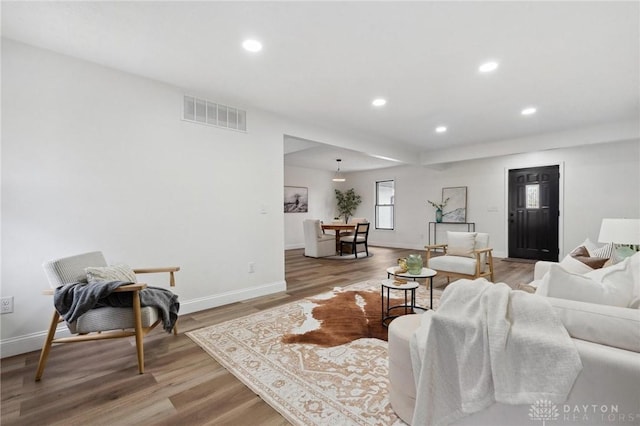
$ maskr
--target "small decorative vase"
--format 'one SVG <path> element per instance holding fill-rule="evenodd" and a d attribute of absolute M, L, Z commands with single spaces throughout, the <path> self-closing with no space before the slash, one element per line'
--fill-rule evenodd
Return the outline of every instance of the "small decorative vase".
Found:
<path fill-rule="evenodd" d="M 399 258 L 397 262 L 398 264 L 398 268 L 396 271 L 399 273 L 406 273 L 408 269 L 407 264 L 407 259 L 405 258 Z"/>
<path fill-rule="evenodd" d="M 443 213 L 441 209 L 437 209 L 436 212 L 436 221 L 437 223 L 441 223 L 442 221 Z"/>
<path fill-rule="evenodd" d="M 422 257 L 418 254 L 410 254 L 406 261 L 407 266 L 409 274 L 415 275 L 419 275 L 422 270 L 423 262 Z"/>

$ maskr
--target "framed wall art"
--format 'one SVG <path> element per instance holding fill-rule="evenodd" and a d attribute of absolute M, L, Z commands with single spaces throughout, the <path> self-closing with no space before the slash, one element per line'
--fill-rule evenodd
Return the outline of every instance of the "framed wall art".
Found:
<path fill-rule="evenodd" d="M 308 212 L 308 188 L 306 187 L 284 186 L 284 213 L 304 213 Z"/>
<path fill-rule="evenodd" d="M 448 199 L 447 203 L 443 211 L 443 216 L 442 223 L 466 223 L 467 193 L 467 186 L 463 187 L 450 187 L 442 189 L 442 198 L 443 202 Z"/>

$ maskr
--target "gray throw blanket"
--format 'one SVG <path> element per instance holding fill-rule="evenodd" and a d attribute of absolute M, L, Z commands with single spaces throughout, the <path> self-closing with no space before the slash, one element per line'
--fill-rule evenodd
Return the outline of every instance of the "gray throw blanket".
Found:
<path fill-rule="evenodd" d="M 123 285 L 131 284 L 130 282 L 118 281 L 109 281 L 90 284 L 76 282 L 63 285 L 56 288 L 54 292 L 54 307 L 67 322 L 72 323 L 89 310 L 102 307 L 133 307 L 133 298 L 131 292 L 120 292 L 114 293 L 115 289 Z M 140 291 L 140 298 L 141 306 L 157 308 L 163 321 L 164 331 L 171 332 L 177 319 L 179 308 L 178 296 L 166 289 L 155 287 L 148 287 Z"/>

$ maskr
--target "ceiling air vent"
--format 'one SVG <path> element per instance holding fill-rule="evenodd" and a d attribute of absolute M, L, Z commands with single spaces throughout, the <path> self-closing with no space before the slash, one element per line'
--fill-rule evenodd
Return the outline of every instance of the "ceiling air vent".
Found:
<path fill-rule="evenodd" d="M 184 95 L 183 119 L 187 121 L 229 129 L 241 131 L 246 131 L 246 111 L 233 107 L 219 104 L 192 96 Z"/>

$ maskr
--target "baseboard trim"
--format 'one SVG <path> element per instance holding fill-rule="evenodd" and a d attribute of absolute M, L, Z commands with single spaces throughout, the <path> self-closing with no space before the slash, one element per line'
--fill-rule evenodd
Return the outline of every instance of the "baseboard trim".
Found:
<path fill-rule="evenodd" d="M 292 244 L 285 246 L 285 250 L 300 249 L 305 247 L 303 242 L 299 244 Z"/>
<path fill-rule="evenodd" d="M 241 289 L 205 297 L 191 300 L 185 302 L 181 302 L 180 314 L 188 314 L 250 299 L 286 291 L 286 281 L 280 281 L 253 287 Z"/>
<path fill-rule="evenodd" d="M 409 249 L 425 251 L 424 245 L 404 243 L 400 243 L 386 242 L 383 243 L 374 241 L 375 240 L 369 240 L 369 247 L 385 247 L 403 249 Z"/>
<path fill-rule="evenodd" d="M 3 339 L 0 342 L 0 358 L 5 359 L 3 358 L 30 352 L 36 350 L 41 350 L 47 334 L 46 330 L 19 336 Z M 67 337 L 72 335 L 64 324 L 63 324 L 58 326 L 56 333 L 56 337 Z M 46 318 L 50 318 L 48 314 Z"/>
<path fill-rule="evenodd" d="M 423 254 L 425 250 L 424 245 L 417 244 L 413 243 L 405 243 L 383 242 L 378 242 L 373 240 L 369 240 L 368 247 L 385 247 L 401 249 L 405 249 L 416 250 Z M 493 250 L 493 258 L 502 258 L 507 257 L 505 252 Z M 304 245 L 300 246 L 296 245 L 286 246 L 285 250 L 289 250 L 293 249 L 304 248 Z"/>
<path fill-rule="evenodd" d="M 181 302 L 180 311 L 180 315 L 188 314 L 225 305 L 275 293 L 286 291 L 286 283 L 285 280 L 236 290 L 196 299 Z M 46 330 L 0 340 L 0 359 L 30 352 L 41 349 L 47 334 Z M 56 331 L 56 338 L 71 336 L 65 324 L 60 324 Z M 51 316 L 47 314 L 47 319 Z"/>

